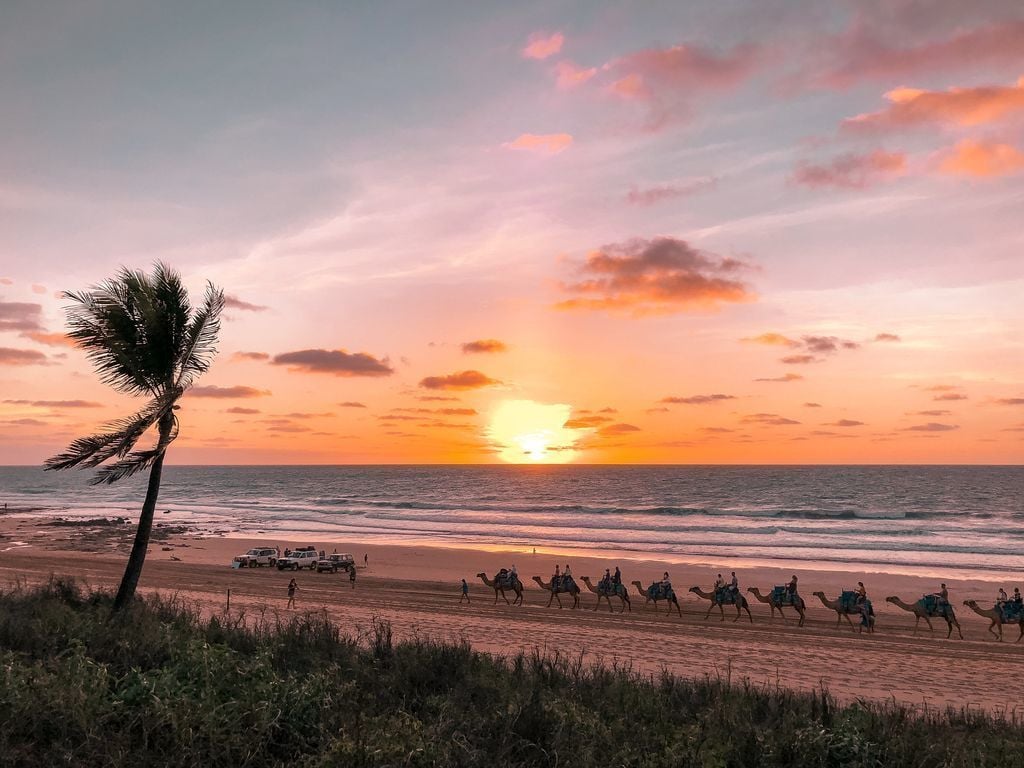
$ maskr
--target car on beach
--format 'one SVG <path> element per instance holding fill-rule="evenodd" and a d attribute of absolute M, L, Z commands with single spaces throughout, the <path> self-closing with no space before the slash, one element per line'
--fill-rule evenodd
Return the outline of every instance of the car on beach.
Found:
<path fill-rule="evenodd" d="M 298 570 L 303 568 L 316 569 L 319 558 L 317 550 L 312 547 L 307 547 L 291 551 L 289 555 L 278 559 L 276 563 L 278 570 Z"/>
<path fill-rule="evenodd" d="M 346 572 L 355 567 L 354 555 L 347 553 L 334 553 L 318 560 L 316 566 L 317 572 L 330 572 L 335 573 L 341 570 Z"/>
<path fill-rule="evenodd" d="M 273 567 L 277 561 L 277 549 L 270 547 L 265 547 L 261 548 L 253 548 L 249 550 L 244 554 L 234 557 L 233 562 L 238 563 L 240 567 L 260 567 L 265 565 Z"/>

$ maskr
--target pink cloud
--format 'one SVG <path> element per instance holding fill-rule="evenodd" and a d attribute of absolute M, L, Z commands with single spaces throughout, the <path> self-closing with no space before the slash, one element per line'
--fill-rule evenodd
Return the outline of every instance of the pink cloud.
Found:
<path fill-rule="evenodd" d="M 30 339 L 36 342 L 47 346 L 68 347 L 77 347 L 76 342 L 64 333 L 49 333 L 41 331 L 28 331 L 20 334 L 22 337 Z"/>
<path fill-rule="evenodd" d="M 671 199 L 685 198 L 704 190 L 715 186 L 717 180 L 712 177 L 708 177 L 685 183 L 673 184 L 666 184 L 645 188 L 632 187 L 626 197 L 627 202 L 634 205 L 648 206 Z"/>
<path fill-rule="evenodd" d="M 943 91 L 930 91 L 914 88 L 902 87 L 889 91 L 884 96 L 891 103 L 882 110 L 858 115 L 843 121 L 843 127 L 849 130 L 870 131 L 897 129 L 929 124 L 942 124 L 964 126 L 973 126 L 994 123 L 1016 112 L 1024 111 L 1024 76 L 1009 86 L 984 86 L 961 88 L 956 87 Z"/>
<path fill-rule="evenodd" d="M 564 35 L 559 32 L 549 34 L 542 32 L 537 32 L 531 35 L 526 46 L 522 49 L 521 53 L 524 58 L 542 60 L 547 58 L 560 52 L 564 42 Z"/>
<path fill-rule="evenodd" d="M 1024 153 L 1011 145 L 987 141 L 964 140 L 957 143 L 943 158 L 940 164 L 940 170 L 944 173 L 951 175 L 982 177 L 989 177 L 1009 174 L 1024 170 Z"/>
<path fill-rule="evenodd" d="M 802 375 L 793 373 L 788 373 L 777 377 L 763 377 L 754 379 L 755 382 L 788 383 L 805 379 Z"/>
<path fill-rule="evenodd" d="M 555 65 L 556 83 L 560 89 L 570 89 L 578 86 L 586 82 L 595 76 L 598 70 L 594 67 L 586 68 L 579 67 L 570 61 L 564 60 L 559 62 Z"/>
<path fill-rule="evenodd" d="M 565 150 L 573 144 L 573 137 L 568 133 L 542 134 L 523 133 L 512 141 L 503 143 L 502 147 L 513 150 L 520 150 L 550 154 L 557 154 Z"/>
<path fill-rule="evenodd" d="M 831 162 L 822 165 L 802 164 L 798 166 L 792 178 L 795 183 L 817 188 L 832 187 L 853 189 L 862 188 L 870 184 L 902 173 L 906 167 L 906 156 L 901 153 L 892 153 L 881 150 L 863 154 L 851 153 L 834 158 Z"/>
<path fill-rule="evenodd" d="M 48 289 L 44 285 L 38 284 L 32 284 L 31 288 L 34 293 L 39 294 L 43 294 L 47 293 Z"/>
<path fill-rule="evenodd" d="M 771 346 L 799 347 L 801 342 L 778 333 L 772 332 L 767 332 L 755 337 L 749 337 L 741 339 L 742 342 L 753 343 Z"/>
<path fill-rule="evenodd" d="M 867 79 L 890 79 L 922 72 L 934 72 L 964 66 L 994 65 L 1011 66 L 1020 64 L 1024 47 L 1024 20 L 1012 20 L 961 30 L 950 36 L 913 45 L 896 47 L 888 44 L 861 26 L 833 41 L 830 47 L 837 61 L 820 79 L 823 84 L 835 87 L 845 87 Z"/>
<path fill-rule="evenodd" d="M 224 399 L 251 398 L 268 396 L 272 393 L 267 390 L 262 390 L 247 386 L 241 385 L 223 387 L 215 385 L 208 385 L 206 386 L 196 386 L 188 390 L 187 394 L 192 397 Z"/>
<path fill-rule="evenodd" d="M 394 371 L 387 358 L 379 359 L 367 353 L 350 353 L 342 349 L 306 349 L 274 355 L 270 364 L 287 366 L 290 371 L 306 373 L 324 373 L 342 377 L 379 377 L 392 375 Z"/>
<path fill-rule="evenodd" d="M 242 300 L 236 296 L 230 295 L 226 295 L 224 304 L 226 308 L 246 311 L 261 312 L 267 310 L 268 306 L 259 305 L 247 302 Z"/>
<path fill-rule="evenodd" d="M 46 356 L 42 353 L 34 350 L 27 350 L 3 347 L 0 347 L 0 365 L 25 365 L 46 364 L 47 360 Z"/>

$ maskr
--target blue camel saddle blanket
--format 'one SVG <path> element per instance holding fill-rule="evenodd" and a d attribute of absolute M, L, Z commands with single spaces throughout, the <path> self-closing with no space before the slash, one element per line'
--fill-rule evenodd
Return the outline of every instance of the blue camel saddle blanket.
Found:
<path fill-rule="evenodd" d="M 715 599 L 718 604 L 733 604 L 738 602 L 738 593 L 733 592 L 729 586 L 718 588 L 715 593 Z"/>
<path fill-rule="evenodd" d="M 852 611 L 858 609 L 857 602 L 857 593 L 854 591 L 843 591 L 840 596 L 839 601 L 840 608 L 844 611 Z"/>
<path fill-rule="evenodd" d="M 1002 605 L 1001 612 L 1004 621 L 1019 621 L 1024 615 L 1024 606 L 1013 602 L 1007 602 Z M 998 603 L 995 607 L 997 611 L 1001 609 Z"/>
<path fill-rule="evenodd" d="M 773 587 L 771 595 L 771 602 L 777 605 L 793 605 L 793 596 L 789 591 L 787 585 L 777 585 Z"/>
<path fill-rule="evenodd" d="M 674 593 L 671 587 L 660 583 L 655 583 L 650 586 L 647 591 L 648 598 L 653 599 L 670 599 Z"/>

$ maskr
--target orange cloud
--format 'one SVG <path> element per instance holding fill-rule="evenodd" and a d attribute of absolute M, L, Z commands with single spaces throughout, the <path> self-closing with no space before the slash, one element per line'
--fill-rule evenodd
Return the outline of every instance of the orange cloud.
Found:
<path fill-rule="evenodd" d="M 528 151 L 554 155 L 562 152 L 573 144 L 573 137 L 568 133 L 546 134 L 523 133 L 512 141 L 503 143 L 502 147 L 507 149 Z"/>
<path fill-rule="evenodd" d="M 774 346 L 799 347 L 801 342 L 778 333 L 772 332 L 767 332 L 755 337 L 749 337 L 741 339 L 742 342 L 753 343 Z"/>
<path fill-rule="evenodd" d="M 757 378 L 753 380 L 756 382 L 763 382 L 786 383 L 803 380 L 804 378 L 802 375 L 793 373 L 787 373 L 781 376 L 766 378 Z"/>
<path fill-rule="evenodd" d="M 250 352 L 240 351 L 235 353 L 231 356 L 233 360 L 258 361 L 264 361 L 269 359 L 269 354 L 260 352 Z"/>
<path fill-rule="evenodd" d="M 586 82 L 595 76 L 597 72 L 597 68 L 593 67 L 589 68 L 581 68 L 568 61 L 560 61 L 555 65 L 556 82 L 557 86 L 562 89 L 569 89 L 580 85 Z"/>
<path fill-rule="evenodd" d="M 1024 397 L 1016 397 L 1014 398 L 1005 398 L 997 399 L 995 403 L 1002 405 L 1008 405 L 1013 406 L 1024 405 Z"/>
<path fill-rule="evenodd" d="M 963 140 L 957 143 L 953 149 L 942 159 L 940 170 L 946 174 L 985 177 L 1004 175 L 1024 170 L 1024 153 L 1010 145 L 986 141 Z"/>
<path fill-rule="evenodd" d="M 508 347 L 505 343 L 495 339 L 482 339 L 468 342 L 462 344 L 461 348 L 464 353 L 498 353 L 507 351 Z"/>
<path fill-rule="evenodd" d="M 522 56 L 529 59 L 542 60 L 559 53 L 564 43 L 564 35 L 559 32 L 549 34 L 541 32 L 537 32 L 530 36 L 527 44 L 521 51 Z"/>
<path fill-rule="evenodd" d="M 599 429 L 598 434 L 605 436 L 616 436 L 641 431 L 640 428 L 634 425 L 626 423 L 615 423 Z"/>
<path fill-rule="evenodd" d="M 481 388 L 501 384 L 499 380 L 493 379 L 476 370 L 468 370 L 443 376 L 433 376 L 422 379 L 418 385 L 424 388 L 438 390 L 464 390 Z"/>
<path fill-rule="evenodd" d="M 253 415 L 261 413 L 260 409 L 240 407 L 233 407 L 226 410 L 225 413 L 240 415 Z"/>
<path fill-rule="evenodd" d="M 685 397 L 667 397 L 663 398 L 658 402 L 669 404 L 678 404 L 701 405 L 717 403 L 723 401 L 737 399 L 734 395 L 721 394 L 697 395 Z"/>
<path fill-rule="evenodd" d="M 752 301 L 755 295 L 735 276 L 750 265 L 733 258 L 720 257 L 694 249 L 687 242 L 669 237 L 660 237 L 653 240 L 637 239 L 605 246 L 591 253 L 580 269 L 587 278 L 579 282 L 563 285 L 563 291 L 583 296 L 558 302 L 556 308 L 615 311 L 626 310 L 636 315 L 681 312 L 696 309 L 706 309 L 725 303 Z"/>
<path fill-rule="evenodd" d="M 366 408 L 366 405 L 360 402 L 352 401 L 347 401 L 338 403 L 339 407 L 352 408 Z"/>
<path fill-rule="evenodd" d="M 40 331 L 36 332 L 31 331 L 20 334 L 23 337 L 44 345 L 62 347 L 77 347 L 76 342 L 64 333 L 49 333 Z"/>
<path fill-rule="evenodd" d="M 612 421 L 611 417 L 596 415 L 588 415 L 586 416 L 580 416 L 569 419 L 562 426 L 568 429 L 593 429 Z"/>
<path fill-rule="evenodd" d="M 945 393 L 935 395 L 932 399 L 935 401 L 956 401 L 967 400 L 968 396 L 963 394 L 952 392 L 947 392 Z"/>
<path fill-rule="evenodd" d="M 236 398 L 252 398 L 265 396 L 269 396 L 271 392 L 267 390 L 260 390 L 252 387 L 240 385 L 225 387 L 214 385 L 196 386 L 188 390 L 187 394 L 192 397 L 229 399 Z"/>
<path fill-rule="evenodd" d="M 802 422 L 771 413 L 755 413 L 743 417 L 740 422 L 751 424 L 759 424 L 771 426 L 781 426 L 798 425 Z"/>
<path fill-rule="evenodd" d="M 797 183 L 812 187 L 862 188 L 872 183 L 902 173 L 906 167 L 906 156 L 902 153 L 891 153 L 880 149 L 866 154 L 851 153 L 842 155 L 823 165 L 799 164 L 791 180 Z"/>
<path fill-rule="evenodd" d="M 839 421 L 824 424 L 823 426 L 827 426 L 849 428 L 861 426 L 865 426 L 865 422 L 848 419 L 840 419 Z"/>
<path fill-rule="evenodd" d="M 332 350 L 320 349 L 307 349 L 275 355 L 270 364 L 288 366 L 289 370 L 308 373 L 326 373 L 343 377 L 379 377 L 392 375 L 394 371 L 386 358 L 380 360 L 366 353 L 349 353 L 341 349 Z"/>
<path fill-rule="evenodd" d="M 960 428 L 956 425 L 952 425 L 940 423 L 930 422 L 929 423 L 910 426 L 903 429 L 902 431 L 917 432 L 939 432 L 952 431 Z"/>
<path fill-rule="evenodd" d="M 951 88 L 945 91 L 932 91 L 903 87 L 886 92 L 885 97 L 891 104 L 884 109 L 876 112 L 858 115 L 843 122 L 843 127 L 852 130 L 881 130 L 902 128 L 925 124 L 945 124 L 965 126 L 973 126 L 992 123 L 1024 109 L 1024 76 L 1011 86 L 985 86 L 962 88 Z"/>
<path fill-rule="evenodd" d="M 900 342 L 901 338 L 899 335 L 891 333 L 878 333 L 874 338 L 874 342 Z"/>

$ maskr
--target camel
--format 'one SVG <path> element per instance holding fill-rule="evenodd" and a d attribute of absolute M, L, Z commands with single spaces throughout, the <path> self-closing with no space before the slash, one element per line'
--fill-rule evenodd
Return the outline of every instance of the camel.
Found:
<path fill-rule="evenodd" d="M 653 601 L 656 609 L 658 601 L 663 599 L 667 601 L 669 605 L 668 610 L 670 614 L 673 603 L 677 609 L 677 613 L 681 618 L 681 609 L 677 598 L 673 590 L 667 598 L 661 596 L 659 591 L 655 588 L 659 584 L 656 582 L 652 583 L 650 587 L 645 588 L 640 581 L 633 581 L 632 584 L 635 585 L 641 596 L 645 598 L 645 606 Z"/>
<path fill-rule="evenodd" d="M 706 593 L 698 586 L 693 586 L 688 591 L 703 599 L 711 601 L 711 604 L 705 616 L 706 620 L 715 606 L 719 607 L 721 615 L 721 620 L 724 621 L 724 611 L 723 604 L 719 603 L 716 592 Z M 735 604 L 737 610 L 737 614 L 734 622 L 739 620 L 742 610 L 746 610 L 752 624 L 752 616 L 746 598 L 741 594 L 737 594 Z"/>
<path fill-rule="evenodd" d="M 970 608 L 979 615 L 989 619 L 991 623 L 987 629 L 1001 642 L 1003 638 L 1002 627 L 1003 624 L 1018 624 L 1021 633 L 1015 642 L 1020 642 L 1024 635 L 1024 614 L 1022 614 L 1016 619 L 1008 621 L 1004 619 L 1001 613 L 995 609 L 984 609 L 980 608 L 975 600 L 965 600 L 964 605 Z"/>
<path fill-rule="evenodd" d="M 573 597 L 573 609 L 579 607 L 580 603 L 580 590 L 574 581 L 570 589 L 566 589 L 560 586 L 553 590 L 550 582 L 545 582 L 538 576 L 532 576 L 533 580 L 543 589 L 550 592 L 551 596 L 547 605 L 549 608 L 553 600 L 557 600 L 560 610 L 562 605 L 558 595 L 563 592 L 567 592 Z"/>
<path fill-rule="evenodd" d="M 906 611 L 913 613 L 916 618 L 914 632 L 916 636 L 922 617 L 926 622 L 931 632 L 935 631 L 930 621 L 930 616 L 937 616 L 945 619 L 948 627 L 947 639 L 951 638 L 951 633 L 954 626 L 957 628 L 960 639 L 963 639 L 962 630 L 955 616 L 952 605 L 940 606 L 945 609 L 941 614 L 937 612 L 929 614 L 926 607 L 924 598 L 920 599 L 913 604 L 908 604 L 897 596 L 888 596 L 885 600 Z"/>
<path fill-rule="evenodd" d="M 509 589 L 515 593 L 516 597 L 512 603 L 509 602 L 505 594 L 506 589 L 501 586 L 499 582 L 490 580 L 484 572 L 476 574 L 483 582 L 487 586 L 494 589 L 495 595 L 494 602 L 496 605 L 499 593 L 506 603 L 513 605 L 518 604 L 523 605 L 523 586 L 521 581 L 516 577 Z"/>
<path fill-rule="evenodd" d="M 839 600 L 829 601 L 822 591 L 812 593 L 820 599 L 824 606 L 837 612 L 837 628 L 840 626 L 842 617 L 846 618 L 851 628 L 851 631 L 856 631 L 850 618 L 851 613 L 861 617 L 862 613 L 859 607 L 845 608 L 841 606 Z M 868 628 L 869 634 L 874 632 L 875 618 L 872 614 L 869 618 Z M 863 631 L 863 626 L 860 630 Z"/>
<path fill-rule="evenodd" d="M 610 613 L 613 609 L 610 600 L 611 595 L 620 598 L 621 604 L 621 608 L 620 613 L 624 612 L 628 606 L 631 613 L 631 605 L 627 590 L 623 584 L 616 585 L 612 585 L 610 589 L 599 587 L 595 587 L 591 582 L 588 576 L 582 576 L 581 579 L 588 589 L 598 596 L 597 603 L 594 610 L 598 610 L 602 597 L 608 602 Z"/>
<path fill-rule="evenodd" d="M 758 587 L 750 587 L 747 591 L 752 594 L 758 601 L 769 605 L 771 610 L 771 619 L 773 619 L 776 609 L 785 622 L 787 620 L 783 610 L 784 607 L 791 607 L 799 614 L 799 619 L 798 626 L 803 627 L 806 618 L 805 611 L 805 605 L 803 599 L 797 595 L 795 603 L 777 603 L 772 600 L 772 594 L 762 595 Z"/>

